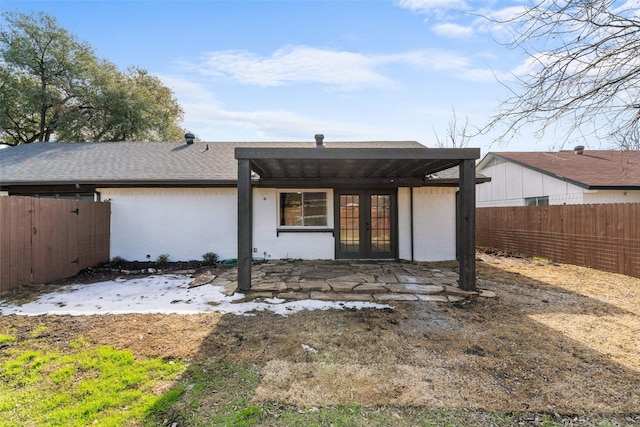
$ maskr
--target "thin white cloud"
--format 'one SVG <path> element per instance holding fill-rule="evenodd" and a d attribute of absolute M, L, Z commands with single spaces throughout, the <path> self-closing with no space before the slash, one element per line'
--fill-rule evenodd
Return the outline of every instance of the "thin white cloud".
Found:
<path fill-rule="evenodd" d="M 319 83 L 348 90 L 369 87 L 392 86 L 393 82 L 376 70 L 376 58 L 356 53 L 321 49 L 305 46 L 295 46 L 280 49 L 269 56 L 262 56 L 246 51 L 230 51 L 214 52 L 206 54 L 204 62 L 195 66 L 186 64 L 186 67 L 203 75 L 217 77 L 226 77 L 244 84 L 263 86 L 278 86 L 295 83 Z"/>
<path fill-rule="evenodd" d="M 424 22 L 433 21 L 437 22 L 430 27 L 436 35 L 449 38 L 461 38 L 470 37 L 478 33 L 492 33 L 497 39 L 502 40 L 508 39 L 509 33 L 500 22 L 508 21 L 521 15 L 525 9 L 524 5 L 512 5 L 493 8 L 487 7 L 486 2 L 482 2 L 482 7 L 477 7 L 475 2 L 469 3 L 463 0 L 398 0 L 395 5 L 429 17 Z M 469 22 L 469 17 L 476 17 Z"/>
<path fill-rule="evenodd" d="M 439 24 L 432 27 L 433 31 L 438 35 L 450 38 L 468 38 L 473 36 L 475 32 L 472 26 L 464 26 L 453 23 L 445 23 L 443 24 Z"/>
<path fill-rule="evenodd" d="M 334 140 L 371 139 L 375 137 L 375 130 L 349 122 L 334 121 L 308 117 L 291 111 L 281 110 L 261 110 L 239 111 L 230 110 L 217 100 L 215 95 L 206 85 L 189 79 L 176 76 L 162 75 L 160 77 L 164 84 L 171 88 L 185 112 L 183 126 L 196 133 L 199 138 L 209 141 L 230 140 L 228 141 L 247 140 L 305 140 L 311 138 L 315 133 L 324 132 Z"/>
<path fill-rule="evenodd" d="M 465 76 L 462 72 L 470 68 L 470 59 L 466 56 L 435 49 L 406 52 L 395 54 L 366 54 L 343 51 L 326 50 L 305 46 L 282 48 L 269 56 L 262 56 L 246 51 L 228 51 L 207 53 L 202 63 L 179 63 L 182 69 L 189 72 L 196 73 L 205 78 L 227 78 L 244 85 L 268 87 L 302 84 L 320 84 L 332 89 L 347 90 L 355 90 L 369 88 L 391 88 L 401 86 L 401 82 L 397 82 L 384 74 L 384 68 L 405 65 L 421 67 L 428 71 L 451 71 L 460 76 Z"/>
<path fill-rule="evenodd" d="M 424 12 L 436 10 L 465 10 L 469 8 L 467 2 L 463 0 L 398 0 L 397 5 L 404 8 L 419 12 Z"/>

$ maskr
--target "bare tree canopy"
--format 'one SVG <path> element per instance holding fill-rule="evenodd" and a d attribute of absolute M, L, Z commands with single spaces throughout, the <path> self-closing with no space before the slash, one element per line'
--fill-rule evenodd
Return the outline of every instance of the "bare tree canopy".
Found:
<path fill-rule="evenodd" d="M 523 69 L 516 73 L 516 88 L 510 87 L 513 95 L 502 103 L 502 108 L 490 124 L 490 128 L 501 128 L 501 139 L 509 139 L 531 125 L 538 130 L 539 136 L 549 129 L 562 129 L 563 144 L 574 139 L 590 139 L 607 140 L 613 145 L 623 149 L 640 149 L 640 3 L 636 1 L 590 0 L 538 0 L 523 7 L 511 9 L 512 14 L 507 18 L 491 19 L 510 33 L 509 47 L 523 50 L 529 57 Z"/>
<path fill-rule="evenodd" d="M 180 140 L 184 132 L 179 126 L 183 113 L 171 90 L 163 85 L 159 79 L 138 68 L 130 68 L 123 72 L 110 62 L 98 59 L 89 45 L 79 41 L 58 24 L 55 18 L 43 13 L 27 14 L 5 12 L 0 18 L 4 19 L 0 32 L 0 141 L 13 145 L 42 141 L 62 140 L 71 142 L 92 141 L 147 141 Z"/>
<path fill-rule="evenodd" d="M 444 135 L 439 135 L 434 131 L 436 142 L 436 146 L 439 148 L 464 148 L 468 145 L 472 136 L 468 130 L 469 122 L 468 117 L 465 116 L 464 122 L 459 122 L 457 116 L 455 109 L 452 109 L 452 116 L 445 131 Z"/>

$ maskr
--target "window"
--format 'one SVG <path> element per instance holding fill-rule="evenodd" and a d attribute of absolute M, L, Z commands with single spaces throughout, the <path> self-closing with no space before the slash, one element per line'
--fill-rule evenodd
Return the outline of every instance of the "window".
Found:
<path fill-rule="evenodd" d="M 542 196 L 538 197 L 535 197 L 525 198 L 525 206 L 536 206 L 549 205 L 549 197 L 547 196 Z"/>
<path fill-rule="evenodd" d="M 299 191 L 295 192 L 279 192 L 279 225 L 283 227 L 328 227 L 327 201 L 327 192 L 319 191 L 314 191 L 306 192 Z"/>

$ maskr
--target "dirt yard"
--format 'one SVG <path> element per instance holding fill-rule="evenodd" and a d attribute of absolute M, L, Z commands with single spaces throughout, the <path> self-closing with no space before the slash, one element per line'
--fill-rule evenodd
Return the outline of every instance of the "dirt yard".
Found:
<path fill-rule="evenodd" d="M 36 317 L 0 316 L 0 333 L 13 328 L 26 336 L 39 325 L 47 325 L 39 339 L 60 348 L 81 337 L 88 341 L 133 350 L 137 355 L 171 357 L 192 360 L 214 357 L 224 360 L 246 361 L 257 366 L 261 380 L 253 398 L 257 402 L 274 402 L 305 407 L 342 404 L 420 406 L 465 408 L 470 410 L 570 414 L 626 414 L 640 423 L 640 279 L 543 261 L 478 254 L 479 287 L 494 291 L 498 298 L 472 300 L 454 304 L 426 302 L 396 303 L 394 310 L 360 310 L 300 312 L 287 317 L 264 313 L 246 316 L 212 314 L 194 315 L 150 315 L 42 316 Z M 441 262 L 437 267 L 454 267 Z"/>

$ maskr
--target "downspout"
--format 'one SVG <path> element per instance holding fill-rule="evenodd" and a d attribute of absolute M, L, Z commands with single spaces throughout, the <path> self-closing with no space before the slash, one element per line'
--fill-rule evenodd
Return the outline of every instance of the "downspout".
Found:
<path fill-rule="evenodd" d="M 410 235 L 411 257 L 411 261 L 414 262 L 414 188 L 412 185 L 410 188 Z"/>

